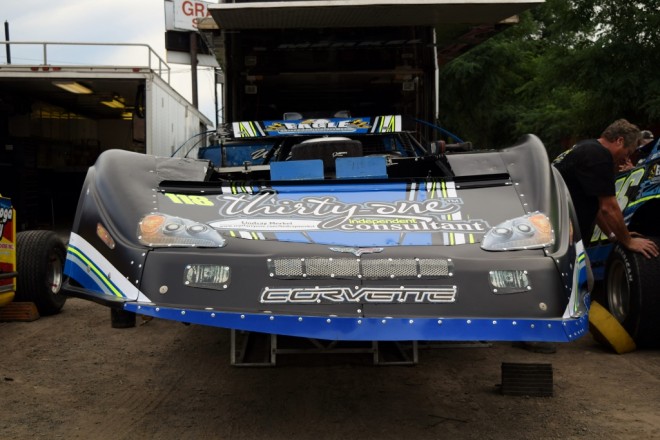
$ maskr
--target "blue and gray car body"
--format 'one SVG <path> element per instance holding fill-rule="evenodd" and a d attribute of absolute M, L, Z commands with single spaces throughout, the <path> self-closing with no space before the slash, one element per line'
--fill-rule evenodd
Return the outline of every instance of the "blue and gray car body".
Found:
<path fill-rule="evenodd" d="M 420 141 L 413 130 L 404 130 L 400 115 L 369 117 L 235 122 L 215 147 L 203 151 L 204 159 L 164 158 L 116 150 L 103 153 L 87 175 L 78 206 L 65 266 L 68 293 L 128 312 L 189 323 L 264 333 L 333 340 L 520 341 L 572 341 L 587 333 L 590 296 L 590 270 L 567 190 L 559 174 L 550 166 L 545 148 L 532 134 L 507 149 L 458 152 Z"/>
<path fill-rule="evenodd" d="M 651 237 L 660 237 L 660 227 L 658 220 L 660 213 L 660 140 L 656 140 L 642 148 L 637 149 L 642 156 L 638 158 L 633 155 L 637 163 L 632 169 L 618 175 L 615 182 L 616 197 L 623 212 L 624 220 L 630 230 Z M 592 235 L 586 243 L 593 270 L 594 278 L 598 281 L 604 279 L 606 263 L 614 245 L 596 225 Z"/>
<path fill-rule="evenodd" d="M 660 322 L 658 318 L 660 311 L 660 297 L 657 293 L 657 285 L 660 278 L 660 258 L 646 258 L 641 254 L 629 250 L 619 243 L 610 242 L 596 225 L 593 233 L 586 242 L 587 251 L 592 265 L 595 281 L 601 281 L 602 288 L 597 289 L 601 301 L 634 339 L 638 347 L 660 347 Z M 618 175 L 616 179 L 616 196 L 623 213 L 624 221 L 631 232 L 640 234 L 660 245 L 660 165 L 660 142 L 656 140 L 639 148 L 632 156 L 635 166 L 629 170 Z"/>

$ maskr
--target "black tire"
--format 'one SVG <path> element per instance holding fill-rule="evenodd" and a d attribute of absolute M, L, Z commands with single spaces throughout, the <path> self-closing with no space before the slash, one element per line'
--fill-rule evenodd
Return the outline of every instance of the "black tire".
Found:
<path fill-rule="evenodd" d="M 630 251 L 619 245 L 615 245 L 607 262 L 605 280 L 605 292 L 609 311 L 634 339 L 638 347 L 660 347 L 660 297 L 657 290 L 657 284 L 660 279 L 660 257 L 648 259 L 641 254 Z M 651 238 L 656 244 L 660 243 L 660 238 Z"/>
<path fill-rule="evenodd" d="M 15 301 L 34 302 L 40 315 L 52 315 L 60 312 L 66 301 L 66 297 L 61 292 L 63 277 L 63 271 L 66 252 L 64 244 L 54 232 L 41 230 L 19 232 L 17 236 L 17 288 Z"/>

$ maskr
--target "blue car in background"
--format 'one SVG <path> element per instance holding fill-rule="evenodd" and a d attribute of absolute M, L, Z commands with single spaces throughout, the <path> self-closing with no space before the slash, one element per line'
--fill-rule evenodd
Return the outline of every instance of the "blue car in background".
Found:
<path fill-rule="evenodd" d="M 660 280 L 660 258 L 647 259 L 638 253 L 632 252 L 618 244 L 610 243 L 597 226 L 592 236 L 585 241 L 595 280 L 602 281 L 603 299 L 612 315 L 618 320 L 633 338 L 638 346 L 647 347 L 657 347 L 660 343 L 660 296 L 657 291 Z M 660 245 L 660 142 L 657 140 L 639 149 L 633 158 L 635 167 L 619 175 L 616 180 L 616 195 L 629 230 L 650 238 Z"/>

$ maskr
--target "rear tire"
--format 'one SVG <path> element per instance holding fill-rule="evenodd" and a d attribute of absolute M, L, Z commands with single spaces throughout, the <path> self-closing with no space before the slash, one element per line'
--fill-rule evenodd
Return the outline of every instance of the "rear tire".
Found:
<path fill-rule="evenodd" d="M 17 234 L 16 246 L 17 250 L 17 287 L 15 301 L 34 302 L 40 315 L 52 315 L 60 312 L 66 301 L 66 297 L 60 293 L 63 280 L 63 270 L 66 252 L 64 244 L 53 231 L 35 230 L 21 232 Z"/>
<path fill-rule="evenodd" d="M 660 296 L 657 291 L 657 283 L 660 278 L 660 257 L 648 259 L 641 254 L 630 251 L 617 244 L 613 249 L 607 262 L 605 280 L 605 290 L 608 308 L 610 312 L 622 325 L 633 338 L 639 347 L 660 347 Z M 656 244 L 660 242 L 660 238 L 651 238 Z"/>

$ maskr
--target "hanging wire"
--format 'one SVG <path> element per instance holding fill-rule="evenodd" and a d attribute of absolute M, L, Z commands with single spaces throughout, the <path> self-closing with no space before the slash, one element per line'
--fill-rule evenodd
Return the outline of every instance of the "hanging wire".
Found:
<path fill-rule="evenodd" d="M 456 142 L 461 143 L 465 142 L 460 138 L 454 134 L 443 128 L 435 124 L 430 123 L 426 121 L 414 118 L 412 119 L 417 122 L 435 129 L 439 131 L 447 136 L 452 138 L 456 140 Z"/>
<path fill-rule="evenodd" d="M 173 152 L 170 157 L 174 157 L 185 145 L 193 139 L 197 138 L 195 137 L 206 135 L 211 133 L 215 133 L 215 130 L 210 130 L 202 132 L 201 132 L 190 137 Z M 195 143 L 192 148 L 187 151 L 185 157 L 187 157 L 187 155 L 201 140 L 201 139 Z"/>

